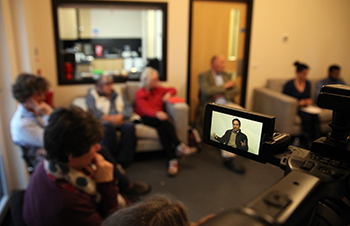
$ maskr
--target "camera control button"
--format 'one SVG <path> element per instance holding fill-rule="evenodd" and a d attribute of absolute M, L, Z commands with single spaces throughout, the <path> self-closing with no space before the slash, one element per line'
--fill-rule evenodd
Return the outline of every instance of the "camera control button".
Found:
<path fill-rule="evenodd" d="M 303 169 L 309 171 L 315 166 L 315 163 L 310 161 L 305 161 L 301 167 L 301 169 Z"/>
<path fill-rule="evenodd" d="M 319 160 L 321 161 L 319 162 L 325 163 L 323 164 L 328 164 L 329 162 L 329 160 L 323 158 Z"/>
<path fill-rule="evenodd" d="M 321 173 L 328 175 L 332 175 L 333 173 L 333 171 L 327 167 L 320 167 L 319 169 Z"/>
<path fill-rule="evenodd" d="M 291 159 L 291 161 L 290 162 L 292 167 L 295 168 L 300 168 L 302 165 L 303 163 L 304 162 L 297 159 Z"/>
<path fill-rule="evenodd" d="M 283 193 L 279 191 L 272 191 L 266 195 L 263 199 L 266 205 L 273 206 L 273 207 L 278 208 L 284 209 L 291 201 L 291 200 L 288 195 Z"/>

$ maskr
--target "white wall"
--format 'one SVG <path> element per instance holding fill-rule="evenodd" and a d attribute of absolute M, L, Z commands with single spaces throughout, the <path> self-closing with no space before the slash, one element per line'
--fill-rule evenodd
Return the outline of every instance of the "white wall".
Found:
<path fill-rule="evenodd" d="M 264 85 L 267 78 L 293 78 L 295 74 L 294 61 L 298 60 L 309 65 L 310 69 L 309 74 L 309 78 L 320 78 L 326 76 L 329 65 L 334 63 L 339 64 L 342 68 L 342 76 L 350 85 L 350 46 L 348 43 L 350 39 L 350 31 L 349 27 L 350 21 L 350 1 L 346 0 L 310 0 L 306 1 L 302 0 L 287 0 L 283 1 L 275 0 L 254 0 L 252 30 L 248 81 L 247 86 L 247 106 L 249 109 L 252 105 L 252 96 L 254 88 Z M 288 41 L 284 42 L 282 40 L 284 35 L 288 36 Z"/>
<path fill-rule="evenodd" d="M 125 10 L 127 9 L 120 10 L 111 8 L 113 9 L 98 9 L 90 10 L 91 35 L 91 37 L 106 38 L 142 38 L 142 10 Z M 92 31 L 97 28 L 98 33 L 96 34 Z"/>

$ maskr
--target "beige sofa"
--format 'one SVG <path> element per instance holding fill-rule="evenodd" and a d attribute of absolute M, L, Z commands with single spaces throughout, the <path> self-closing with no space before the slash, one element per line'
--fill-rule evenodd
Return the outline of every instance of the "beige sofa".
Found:
<path fill-rule="evenodd" d="M 176 132 L 180 141 L 186 144 L 188 143 L 189 108 L 187 103 L 180 103 L 172 104 L 168 102 L 165 105 L 165 109 L 169 116 L 175 127 Z M 136 152 L 158 151 L 163 149 L 162 145 L 159 139 L 157 131 L 152 127 L 140 123 L 136 124 L 135 123 L 137 141 Z M 116 84 L 116 86 L 120 86 L 122 90 L 126 95 L 127 98 L 133 106 L 134 102 L 135 91 L 139 88 L 139 82 L 128 82 L 121 84 Z M 85 101 L 85 97 L 75 97 L 72 104 L 76 105 L 87 111 L 87 106 Z"/>
<path fill-rule="evenodd" d="M 300 118 L 297 113 L 298 112 L 297 99 L 282 93 L 284 85 L 289 79 L 268 79 L 265 87 L 255 88 L 253 96 L 253 111 L 254 111 L 270 115 L 276 116 L 275 126 L 275 130 L 281 132 L 287 133 L 293 136 L 297 136 L 302 134 L 302 123 Z M 322 109 L 321 113 L 318 114 L 320 122 L 320 127 L 321 133 L 326 133 L 330 131 L 330 127 L 328 125 L 332 120 L 332 110 Z M 314 95 L 316 84 L 319 79 L 310 79 L 311 86 L 311 90 L 312 98 L 315 104 L 315 99 Z"/>

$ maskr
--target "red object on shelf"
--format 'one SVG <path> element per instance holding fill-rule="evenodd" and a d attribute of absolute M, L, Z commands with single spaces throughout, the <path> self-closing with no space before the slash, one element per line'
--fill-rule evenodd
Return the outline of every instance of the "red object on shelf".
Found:
<path fill-rule="evenodd" d="M 73 73 L 72 75 L 73 70 L 72 63 L 68 62 L 65 62 L 64 66 L 65 70 L 65 75 L 67 80 L 72 80 L 73 78 Z"/>
<path fill-rule="evenodd" d="M 103 46 L 101 45 L 95 45 L 95 53 L 96 57 L 102 57 L 103 55 Z"/>
<path fill-rule="evenodd" d="M 48 89 L 46 92 L 46 97 L 45 102 L 51 106 L 53 108 L 54 108 L 53 101 L 53 93 L 54 93 L 53 89 Z"/>

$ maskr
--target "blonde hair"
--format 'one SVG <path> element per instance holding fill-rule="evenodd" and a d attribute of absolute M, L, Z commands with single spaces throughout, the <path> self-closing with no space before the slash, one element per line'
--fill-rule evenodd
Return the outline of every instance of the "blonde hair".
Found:
<path fill-rule="evenodd" d="M 151 67 L 146 67 L 142 73 L 140 77 L 140 87 L 145 87 L 147 78 L 153 73 L 156 73 L 158 76 L 158 71 L 155 69 Z"/>

